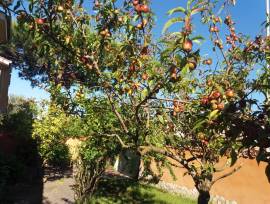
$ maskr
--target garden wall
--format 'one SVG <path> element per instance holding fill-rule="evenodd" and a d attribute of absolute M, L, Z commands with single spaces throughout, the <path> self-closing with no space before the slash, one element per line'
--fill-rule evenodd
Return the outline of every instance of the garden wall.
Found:
<path fill-rule="evenodd" d="M 239 204 L 270 204 L 270 184 L 267 179 L 265 172 L 266 163 L 260 163 L 259 167 L 256 160 L 240 159 L 238 164 L 243 163 L 243 167 L 239 171 L 234 174 L 215 183 L 211 191 L 211 195 L 216 195 L 223 196 L 227 200 L 235 200 Z M 182 175 L 186 172 L 184 168 L 177 167 L 176 172 L 177 181 L 173 181 L 173 180 L 168 170 L 165 170 L 162 181 L 188 187 L 188 188 L 193 189 L 194 187 L 194 183 L 189 175 L 184 176 Z M 220 174 L 215 175 L 219 176 Z"/>

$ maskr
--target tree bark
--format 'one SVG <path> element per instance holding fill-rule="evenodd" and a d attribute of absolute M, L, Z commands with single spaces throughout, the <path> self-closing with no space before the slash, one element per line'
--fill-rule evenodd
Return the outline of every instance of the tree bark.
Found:
<path fill-rule="evenodd" d="M 199 191 L 198 204 L 208 204 L 210 200 L 210 192 L 208 191 Z"/>
<path fill-rule="evenodd" d="M 208 180 L 210 179 L 205 178 L 204 180 L 199 180 L 201 181 L 195 182 L 197 183 L 196 187 L 199 192 L 198 203 L 199 204 L 208 204 L 210 200 L 210 190 L 212 185 L 212 181 L 211 181 L 212 179 Z"/>

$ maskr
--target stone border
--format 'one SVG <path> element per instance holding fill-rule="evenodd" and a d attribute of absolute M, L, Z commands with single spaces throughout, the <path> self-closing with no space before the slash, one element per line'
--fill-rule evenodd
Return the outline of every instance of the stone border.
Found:
<path fill-rule="evenodd" d="M 150 184 L 150 185 L 166 191 L 175 194 L 180 195 L 183 197 L 189 198 L 195 200 L 197 199 L 199 194 L 196 188 L 192 189 L 188 189 L 187 187 L 181 186 L 175 184 L 169 183 L 163 182 L 165 181 L 161 181 L 157 184 Z M 211 198 L 210 203 L 215 204 L 237 204 L 237 202 L 233 200 L 226 200 L 224 197 L 216 195 L 211 195 Z"/>

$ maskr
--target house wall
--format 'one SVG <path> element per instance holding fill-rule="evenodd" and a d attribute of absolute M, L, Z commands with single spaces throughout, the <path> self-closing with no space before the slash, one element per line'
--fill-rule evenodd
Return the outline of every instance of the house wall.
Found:
<path fill-rule="evenodd" d="M 6 112 L 7 107 L 8 103 L 8 90 L 10 82 L 11 74 L 11 68 L 7 65 L 0 64 L 0 111 L 1 113 Z"/>

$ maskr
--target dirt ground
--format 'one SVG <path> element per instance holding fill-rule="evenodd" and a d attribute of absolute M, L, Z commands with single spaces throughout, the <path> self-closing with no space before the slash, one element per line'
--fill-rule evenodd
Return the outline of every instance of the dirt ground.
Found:
<path fill-rule="evenodd" d="M 239 204 L 270 204 L 270 185 L 265 174 L 266 163 L 260 163 L 259 167 L 256 160 L 240 159 L 239 164 L 243 163 L 243 167 L 239 171 L 234 174 L 215 183 L 211 191 L 211 195 L 218 195 L 223 197 L 228 200 L 235 200 Z M 172 177 L 168 171 L 165 172 L 162 178 L 163 181 L 173 183 L 193 189 L 194 187 L 194 183 L 190 176 L 182 176 L 186 171 L 182 168 L 178 168 L 176 172 L 177 181 L 173 181 Z M 221 174 L 217 174 L 216 176 L 222 175 L 226 171 Z"/>

